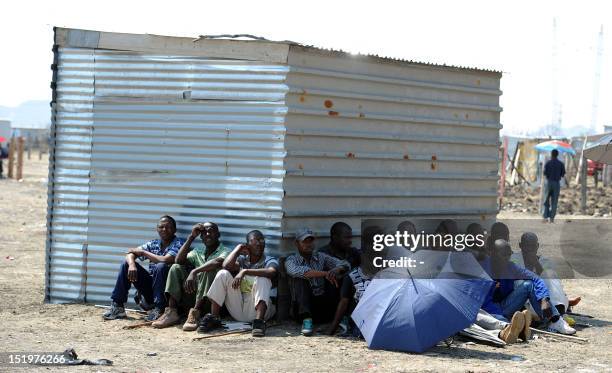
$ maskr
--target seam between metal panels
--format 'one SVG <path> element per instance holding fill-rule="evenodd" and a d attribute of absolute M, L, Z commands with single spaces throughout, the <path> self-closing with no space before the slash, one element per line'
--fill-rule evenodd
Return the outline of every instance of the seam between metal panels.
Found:
<path fill-rule="evenodd" d="M 364 218 L 371 216 L 381 217 L 388 216 L 395 216 L 426 215 L 434 216 L 445 215 L 482 215 L 497 214 L 497 209 L 477 210 L 459 210 L 443 210 L 433 213 L 429 210 L 406 210 L 386 211 L 382 210 L 378 211 L 374 210 L 370 211 L 366 210 L 360 211 L 337 211 L 329 210 L 316 212 L 308 211 L 293 211 L 285 213 L 285 217 L 308 218 L 341 216 L 345 217 L 354 216 L 361 216 Z"/>
<path fill-rule="evenodd" d="M 428 191 L 406 192 L 402 191 L 394 192 L 386 192 L 383 194 L 379 194 L 376 192 L 352 192 L 352 191 L 345 194 L 323 193 L 287 193 L 285 197 L 296 198 L 322 198 L 326 197 L 341 198 L 369 197 L 376 198 L 385 198 L 389 197 L 400 198 L 404 197 L 409 198 L 417 198 L 424 197 L 422 198 L 439 197 L 459 198 L 470 197 L 497 197 L 497 191 L 487 192 L 465 192 L 461 193 L 443 192 L 432 192 Z"/>
<path fill-rule="evenodd" d="M 360 133 L 353 131 L 340 131 L 336 130 L 332 131 L 305 129 L 294 129 L 288 128 L 286 134 L 290 136 L 303 136 L 345 138 L 350 138 L 370 140 L 404 141 L 409 142 L 422 142 L 448 144 L 472 145 L 487 146 L 500 146 L 500 140 L 484 141 L 477 141 L 464 139 L 460 140 L 453 138 L 414 136 L 405 136 L 381 133 Z"/>
<path fill-rule="evenodd" d="M 402 86 L 424 88 L 431 88 L 441 90 L 482 94 L 487 95 L 498 96 L 502 96 L 502 91 L 497 89 L 480 88 L 449 84 L 439 83 L 432 83 L 400 78 L 390 78 L 379 76 L 370 76 L 362 74 L 352 73 L 345 73 L 337 71 L 320 69 L 298 67 L 290 66 L 290 73 L 294 73 L 308 75 L 315 75 L 327 77 L 348 79 L 360 81 L 386 83 Z"/>
<path fill-rule="evenodd" d="M 492 129 L 500 129 L 504 127 L 496 122 L 481 122 L 459 121 L 443 120 L 419 117 L 400 115 L 386 115 L 368 112 L 366 111 L 353 111 L 343 110 L 333 117 L 356 119 L 375 119 L 377 120 L 421 124 L 428 124 L 446 126 L 455 126 Z M 310 109 L 290 107 L 288 113 L 293 114 L 312 115 L 329 116 L 329 110 L 314 109 Z"/>
<path fill-rule="evenodd" d="M 499 106 L 475 105 L 450 102 L 446 102 L 409 98 L 394 96 L 387 96 L 355 93 L 333 90 L 314 89 L 307 87 L 300 87 L 296 85 L 292 85 L 289 93 L 300 95 L 304 94 L 328 97 L 332 97 L 350 99 L 357 99 L 369 101 L 374 101 L 390 103 L 395 103 L 408 104 L 457 109 L 463 109 L 490 112 L 501 112 L 502 108 Z"/>
<path fill-rule="evenodd" d="M 370 160 L 378 160 L 425 161 L 432 162 L 432 155 L 418 155 L 402 153 L 376 153 L 346 152 L 329 152 L 315 151 L 295 150 L 288 152 L 288 156 L 299 158 L 326 158 L 343 159 L 350 158 Z M 497 160 L 486 157 L 472 157 L 458 156 L 452 157 L 440 156 L 436 156 L 435 161 L 450 162 L 463 162 L 486 163 L 497 163 Z"/>
<path fill-rule="evenodd" d="M 438 179 L 461 180 L 498 180 L 498 175 L 491 172 L 491 175 L 472 174 L 438 173 L 416 173 L 412 172 L 408 173 L 384 173 L 362 172 L 354 172 L 310 171 L 306 171 L 298 169 L 289 169 L 285 172 L 288 176 L 311 177 L 349 178 L 383 178 L 387 179 L 391 178 L 398 179 Z"/>

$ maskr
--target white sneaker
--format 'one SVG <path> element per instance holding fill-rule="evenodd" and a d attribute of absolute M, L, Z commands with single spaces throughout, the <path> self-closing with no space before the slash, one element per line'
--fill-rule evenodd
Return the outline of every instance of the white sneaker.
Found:
<path fill-rule="evenodd" d="M 568 323 L 561 317 L 556 322 L 552 323 L 550 323 L 547 329 L 548 331 L 568 335 L 572 335 L 576 333 L 576 331 L 574 328 L 570 327 Z"/>

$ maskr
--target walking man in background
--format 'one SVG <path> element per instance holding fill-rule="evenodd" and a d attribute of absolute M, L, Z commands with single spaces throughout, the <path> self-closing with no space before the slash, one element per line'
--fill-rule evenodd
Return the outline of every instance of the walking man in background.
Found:
<path fill-rule="evenodd" d="M 545 222 L 548 220 L 552 224 L 555 218 L 560 191 L 560 180 L 565 176 L 565 168 L 563 163 L 557 159 L 558 157 L 558 150 L 554 149 L 551 153 L 552 159 L 547 162 L 544 167 L 544 175 L 547 180 L 543 217 Z"/>

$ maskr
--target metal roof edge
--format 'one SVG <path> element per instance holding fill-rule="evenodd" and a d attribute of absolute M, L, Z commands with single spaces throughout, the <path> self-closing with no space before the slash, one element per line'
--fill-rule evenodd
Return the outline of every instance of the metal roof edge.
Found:
<path fill-rule="evenodd" d="M 61 47 L 83 48 L 116 50 L 153 53 L 174 54 L 178 55 L 247 60 L 286 64 L 289 50 L 289 44 L 285 43 L 262 41 L 252 41 L 225 39 L 212 39 L 200 37 L 196 38 L 142 34 L 121 33 L 54 27 L 55 34 L 54 39 L 55 44 Z"/>
<path fill-rule="evenodd" d="M 300 50 L 304 52 L 313 53 L 335 57 L 341 57 L 354 59 L 363 61 L 364 62 L 373 62 L 402 65 L 407 65 L 415 67 L 420 67 L 442 69 L 444 70 L 493 74 L 498 77 L 502 77 L 502 71 L 490 69 L 449 65 L 443 64 L 430 63 L 419 61 L 400 59 L 399 58 L 383 57 L 371 54 L 355 54 L 341 50 L 327 49 L 309 45 L 302 45 L 294 42 L 290 47 L 290 54 L 292 49 Z"/>
<path fill-rule="evenodd" d="M 357 59 L 366 62 L 370 61 L 375 62 L 456 71 L 493 74 L 497 77 L 502 77 L 502 71 L 497 70 L 440 64 L 386 57 L 370 54 L 354 54 L 340 50 L 326 49 L 290 41 L 273 41 L 260 37 L 249 35 L 226 35 L 208 36 L 202 35 L 196 38 L 147 34 L 120 33 L 55 27 L 55 44 L 64 47 L 102 49 L 198 56 L 251 60 L 286 64 L 291 49 L 335 57 Z M 252 40 L 237 39 L 241 37 L 247 37 Z"/>

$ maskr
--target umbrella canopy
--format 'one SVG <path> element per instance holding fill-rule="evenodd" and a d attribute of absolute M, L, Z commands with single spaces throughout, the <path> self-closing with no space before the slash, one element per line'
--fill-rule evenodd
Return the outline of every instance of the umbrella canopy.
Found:
<path fill-rule="evenodd" d="M 411 257 L 418 263 L 423 261 L 422 267 L 429 267 L 421 273 L 431 272 L 432 267 L 442 278 L 417 277 L 405 268 L 388 268 L 378 273 L 365 292 L 352 315 L 353 319 L 371 348 L 415 352 L 423 352 L 474 323 L 477 314 L 494 282 L 483 272 L 476 270 L 483 275 L 473 276 L 468 269 L 452 276 L 447 275 L 451 271 L 443 270 L 451 255 L 460 255 L 466 263 L 471 259 L 474 267 L 480 267 L 469 253 L 432 252 L 424 250 L 415 252 Z"/>
<path fill-rule="evenodd" d="M 594 161 L 608 164 L 612 164 L 612 134 L 603 137 L 598 141 L 594 145 L 590 146 L 584 150 L 585 157 Z"/>
<path fill-rule="evenodd" d="M 571 146 L 571 145 L 565 142 L 557 140 L 549 140 L 551 141 L 546 141 L 536 145 L 535 147 L 538 151 L 549 152 L 555 149 L 561 152 L 569 153 L 570 154 L 575 155 L 575 150 Z"/>

